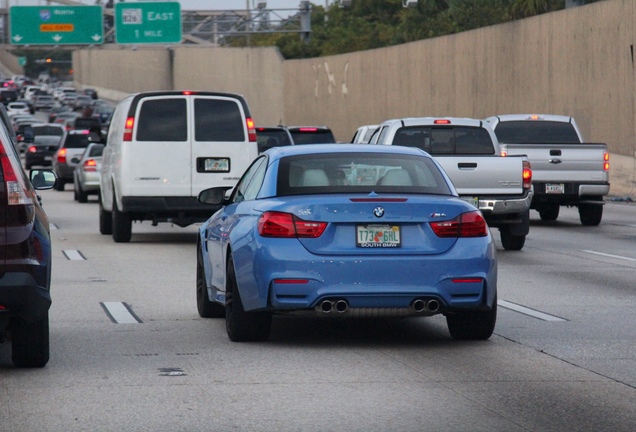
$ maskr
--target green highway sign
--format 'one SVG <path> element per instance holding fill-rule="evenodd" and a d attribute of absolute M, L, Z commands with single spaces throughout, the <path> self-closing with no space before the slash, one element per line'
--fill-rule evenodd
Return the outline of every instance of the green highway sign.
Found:
<path fill-rule="evenodd" d="M 182 38 L 181 19 L 181 11 L 179 2 L 151 2 L 146 3 L 138 2 L 134 3 L 115 3 L 115 39 L 118 44 L 153 44 L 180 43 Z"/>
<path fill-rule="evenodd" d="M 12 45 L 91 45 L 103 43 L 103 11 L 101 6 L 11 6 L 10 11 L 10 41 Z"/>

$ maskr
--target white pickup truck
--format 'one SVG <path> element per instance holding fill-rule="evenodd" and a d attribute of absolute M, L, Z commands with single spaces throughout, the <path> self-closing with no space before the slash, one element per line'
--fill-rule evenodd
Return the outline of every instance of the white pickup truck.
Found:
<path fill-rule="evenodd" d="M 508 155 L 527 155 L 532 165 L 534 193 L 531 208 L 537 210 L 542 220 L 553 221 L 558 218 L 560 206 L 577 206 L 581 223 L 588 226 L 595 226 L 601 223 L 604 202 L 602 198 L 609 193 L 609 154 L 605 143 L 583 143 L 582 134 L 571 116 L 516 114 L 494 116 L 487 119 L 498 138 L 501 150 Z"/>
<path fill-rule="evenodd" d="M 529 230 L 529 211 L 532 198 L 532 172 L 529 161 L 525 156 L 505 157 L 500 156 L 500 151 L 496 136 L 488 124 L 481 120 L 461 118 L 438 118 L 427 117 L 395 119 L 386 121 L 381 124 L 371 140 L 371 144 L 410 146 L 422 149 L 432 155 L 441 165 L 453 183 L 460 197 L 472 203 L 481 210 L 489 226 L 499 228 L 502 246 L 507 250 L 522 250 Z"/>

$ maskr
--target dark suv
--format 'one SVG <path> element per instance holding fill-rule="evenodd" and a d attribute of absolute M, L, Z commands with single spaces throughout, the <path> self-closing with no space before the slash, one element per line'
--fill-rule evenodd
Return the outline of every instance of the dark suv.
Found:
<path fill-rule="evenodd" d="M 49 324 L 48 313 L 51 303 L 50 291 L 51 275 L 51 243 L 48 219 L 40 204 L 36 190 L 51 189 L 55 182 L 55 174 L 49 170 L 32 170 L 29 178 L 21 166 L 19 155 L 12 143 L 4 122 L 0 123 L 0 343 L 10 339 L 12 346 L 12 361 L 16 367 L 44 367 L 49 359 Z"/>

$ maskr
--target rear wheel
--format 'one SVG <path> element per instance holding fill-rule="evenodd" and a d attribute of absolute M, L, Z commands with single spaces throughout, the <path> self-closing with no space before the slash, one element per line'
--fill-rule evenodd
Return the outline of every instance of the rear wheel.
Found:
<path fill-rule="evenodd" d="M 45 317 L 32 323 L 28 323 L 22 319 L 16 318 L 13 320 L 11 328 L 12 338 L 12 361 L 16 367 L 25 368 L 43 367 L 48 363 L 49 357 L 49 322 L 48 313 Z"/>
<path fill-rule="evenodd" d="M 102 202 L 100 194 L 99 205 L 99 227 L 101 235 L 112 235 L 112 214 L 104 209 Z"/>
<path fill-rule="evenodd" d="M 112 233 L 114 241 L 118 243 L 125 243 L 131 241 L 132 229 L 132 221 L 130 216 L 128 213 L 120 211 L 117 206 L 117 203 L 114 196 L 113 198 L 112 226 Z"/>
<path fill-rule="evenodd" d="M 264 312 L 246 312 L 243 307 L 242 302 L 236 280 L 233 261 L 231 256 L 227 263 L 226 282 L 226 328 L 229 339 L 235 342 L 248 341 L 263 341 L 268 338 L 271 328 L 271 314 Z"/>
<path fill-rule="evenodd" d="M 225 316 L 225 307 L 218 303 L 213 301 L 210 301 L 208 293 L 203 264 L 203 256 L 200 243 L 197 248 L 197 258 L 196 281 L 197 309 L 201 318 L 221 318 Z"/>
<path fill-rule="evenodd" d="M 447 325 L 452 338 L 460 340 L 485 340 L 489 338 L 494 331 L 497 313 L 497 299 L 495 298 L 491 311 L 472 311 L 460 312 L 447 315 Z"/>
<path fill-rule="evenodd" d="M 54 188 L 57 191 L 64 191 L 65 183 L 65 181 L 59 177 L 58 177 L 55 183 Z"/>
<path fill-rule="evenodd" d="M 578 207 L 579 215 L 582 225 L 589 226 L 598 226 L 602 219 L 603 209 L 603 205 L 598 204 L 580 204 Z"/>
<path fill-rule="evenodd" d="M 86 203 L 88 200 L 88 194 L 84 191 L 82 189 L 80 184 L 76 182 L 75 187 L 76 200 L 81 203 Z"/>
<path fill-rule="evenodd" d="M 542 207 L 538 209 L 541 220 L 546 221 L 556 221 L 559 215 L 560 206 L 557 204 L 552 204 L 548 205 Z"/>
<path fill-rule="evenodd" d="M 513 235 L 510 230 L 511 229 L 503 228 L 500 231 L 500 236 L 503 247 L 507 250 L 513 250 L 517 251 L 522 249 L 525 243 L 526 235 Z"/>

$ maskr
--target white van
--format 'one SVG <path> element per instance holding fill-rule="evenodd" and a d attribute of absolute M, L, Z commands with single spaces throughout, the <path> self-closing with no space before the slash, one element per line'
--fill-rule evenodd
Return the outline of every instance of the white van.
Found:
<path fill-rule="evenodd" d="M 101 172 L 99 224 L 101 234 L 112 234 L 115 242 L 128 242 L 131 238 L 133 221 L 169 222 L 182 227 L 207 220 L 219 207 L 199 203 L 196 198 L 201 190 L 215 186 L 233 187 L 258 153 L 256 131 L 246 102 L 242 96 L 228 93 L 178 91 L 143 92 L 128 96 L 117 105 L 110 124 Z"/>

